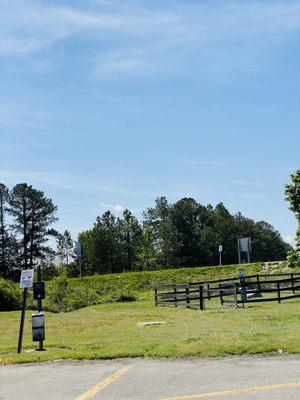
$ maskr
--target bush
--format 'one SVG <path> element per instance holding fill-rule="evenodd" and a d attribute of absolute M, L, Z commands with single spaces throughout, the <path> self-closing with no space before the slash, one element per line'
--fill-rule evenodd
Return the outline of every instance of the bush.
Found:
<path fill-rule="evenodd" d="M 49 284 L 47 288 L 47 292 L 48 302 L 52 303 L 59 309 L 61 309 L 65 311 L 67 310 L 66 297 L 66 296 L 68 292 L 68 279 L 66 275 L 65 274 L 61 274 L 53 279 Z"/>
<path fill-rule="evenodd" d="M 300 255 L 296 250 L 288 251 L 287 262 L 288 267 L 293 268 L 300 268 Z"/>
<path fill-rule="evenodd" d="M 20 309 L 22 304 L 22 293 L 20 288 L 15 284 L 12 281 L 8 280 L 0 279 L 0 311 L 11 311 Z"/>

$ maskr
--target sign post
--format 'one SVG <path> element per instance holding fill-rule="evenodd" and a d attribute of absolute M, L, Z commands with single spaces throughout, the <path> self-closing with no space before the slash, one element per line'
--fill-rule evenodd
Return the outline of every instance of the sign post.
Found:
<path fill-rule="evenodd" d="M 20 288 L 24 289 L 23 290 L 23 297 L 22 308 L 20 326 L 19 333 L 18 346 L 17 353 L 21 353 L 22 349 L 22 344 L 24 328 L 25 315 L 26 307 L 27 293 L 27 289 L 32 287 L 33 284 L 34 270 L 32 269 L 21 270 L 20 284 Z"/>
<path fill-rule="evenodd" d="M 82 243 L 78 242 L 76 244 L 76 257 L 78 261 L 79 273 L 81 279 L 82 277 L 82 265 L 81 261 L 82 257 L 82 249 L 81 244 Z"/>
<path fill-rule="evenodd" d="M 44 320 L 44 315 L 42 312 L 42 301 L 45 297 L 45 286 L 43 280 L 42 282 L 41 269 L 40 265 L 38 265 L 37 270 L 37 280 L 38 281 L 33 284 L 33 291 L 34 299 L 37 300 L 37 308 L 38 312 L 37 316 L 42 315 L 43 315 L 43 322 Z M 45 338 L 45 334 L 44 334 L 40 336 L 39 340 L 35 340 L 39 342 L 39 347 L 36 351 L 42 351 L 44 350 L 43 345 L 43 341 Z M 34 330 L 34 325 L 32 324 L 33 332 Z M 34 319 L 31 320 L 34 321 Z"/>
<path fill-rule="evenodd" d="M 219 265 L 221 268 L 222 264 L 222 257 L 223 245 L 219 245 Z"/>

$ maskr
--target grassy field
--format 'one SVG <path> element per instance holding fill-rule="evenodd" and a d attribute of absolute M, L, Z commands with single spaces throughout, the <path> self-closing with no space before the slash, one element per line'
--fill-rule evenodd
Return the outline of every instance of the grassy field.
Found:
<path fill-rule="evenodd" d="M 66 313 L 46 313 L 46 352 L 24 352 L 20 355 L 15 354 L 16 350 L 20 315 L 19 311 L 0 313 L 0 363 L 27 362 L 74 358 L 75 359 L 94 359 L 124 357 L 143 357 L 220 356 L 238 354 L 277 353 L 279 349 L 288 353 L 300 353 L 300 301 L 289 300 L 281 304 L 273 303 L 264 303 L 249 305 L 244 309 L 223 308 L 212 302 L 208 304 L 208 310 L 201 312 L 195 310 L 154 307 L 151 301 L 142 301 L 131 303 L 101 304 Z M 31 341 L 30 322 L 30 310 L 26 316 L 25 333 L 23 347 L 25 351 L 36 347 Z M 164 325 L 142 327 L 137 324 L 149 321 L 164 321 Z"/>

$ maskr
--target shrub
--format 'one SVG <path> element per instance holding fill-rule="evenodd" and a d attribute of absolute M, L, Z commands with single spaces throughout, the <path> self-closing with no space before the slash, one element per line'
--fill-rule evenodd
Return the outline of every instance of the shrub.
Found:
<path fill-rule="evenodd" d="M 22 293 L 20 288 L 15 284 L 12 281 L 8 280 L 0 279 L 0 311 L 10 311 L 17 310 L 21 308 L 22 300 Z"/>
<path fill-rule="evenodd" d="M 66 275 L 65 274 L 61 274 L 53 279 L 50 283 L 47 288 L 47 294 L 48 300 L 51 304 L 52 303 L 58 307 L 58 308 L 66 311 L 67 309 L 66 298 L 68 291 L 68 279 Z"/>
<path fill-rule="evenodd" d="M 300 257 L 299 253 L 295 250 L 288 251 L 287 262 L 288 267 L 293 268 L 300 268 Z"/>

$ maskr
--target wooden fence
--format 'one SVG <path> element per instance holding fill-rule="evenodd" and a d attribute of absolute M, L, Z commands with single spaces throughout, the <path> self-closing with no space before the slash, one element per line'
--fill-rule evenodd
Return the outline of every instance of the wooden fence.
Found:
<path fill-rule="evenodd" d="M 154 300 L 156 306 L 163 305 L 179 307 L 196 308 L 204 311 L 206 300 L 210 301 L 211 299 L 218 298 L 221 305 L 232 305 L 236 307 L 240 304 L 259 302 L 272 301 L 276 301 L 279 303 L 283 300 L 300 297 L 300 273 L 291 273 L 289 274 L 260 274 L 246 276 L 242 284 L 237 277 L 199 282 L 194 283 L 178 284 L 158 285 L 154 287 Z"/>

